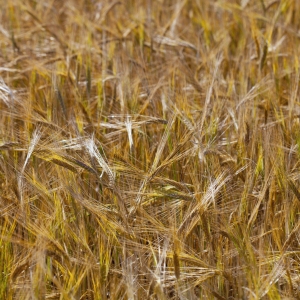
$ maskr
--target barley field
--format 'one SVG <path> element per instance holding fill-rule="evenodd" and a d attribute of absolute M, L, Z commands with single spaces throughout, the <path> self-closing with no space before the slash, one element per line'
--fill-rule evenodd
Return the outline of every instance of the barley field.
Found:
<path fill-rule="evenodd" d="M 300 299 L 300 101 L 299 96 L 300 4 L 293 0 L 55 0 L 0 0 L 0 299 L 115 300 L 177 299 L 181 300 L 212 299 Z"/>

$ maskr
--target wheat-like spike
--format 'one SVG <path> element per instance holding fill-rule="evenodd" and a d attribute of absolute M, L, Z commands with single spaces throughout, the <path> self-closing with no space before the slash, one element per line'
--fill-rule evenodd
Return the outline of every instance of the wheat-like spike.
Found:
<path fill-rule="evenodd" d="M 232 176 L 227 174 L 227 172 L 223 172 L 213 181 L 212 181 L 207 190 L 200 201 L 196 202 L 192 205 L 190 210 L 188 210 L 183 220 L 178 229 L 179 234 L 184 236 L 188 236 L 188 235 L 200 219 L 202 213 L 206 211 L 209 207 L 209 206 L 214 204 L 215 200 L 217 194 L 220 190 L 226 183 L 232 179 Z"/>
<path fill-rule="evenodd" d="M 205 120 L 207 116 L 207 112 L 209 104 L 211 100 L 214 84 L 215 81 L 217 76 L 220 65 L 224 56 L 220 55 L 219 56 L 216 61 L 215 66 L 212 77 L 210 85 L 208 91 L 206 95 L 205 102 L 203 110 L 201 119 L 199 125 L 199 133 L 202 134 L 202 132 Z"/>
<path fill-rule="evenodd" d="M 258 292 L 258 296 L 257 299 L 260 299 L 264 297 L 268 292 L 272 286 L 273 285 L 285 274 L 284 258 L 283 257 L 277 262 L 276 262 L 271 272 L 270 273 L 263 281 Z"/>
<path fill-rule="evenodd" d="M 158 146 L 156 154 L 152 165 L 150 169 L 146 178 L 142 180 L 141 184 L 139 188 L 135 202 L 135 206 L 131 208 L 130 213 L 132 214 L 135 210 L 137 206 L 139 206 L 142 200 L 142 195 L 148 182 L 149 181 L 156 170 L 160 159 L 169 134 L 176 117 L 176 114 L 173 114 L 169 121 L 162 137 Z"/>
<path fill-rule="evenodd" d="M 133 143 L 132 132 L 132 121 L 130 116 L 127 116 L 127 120 L 125 121 L 126 131 L 127 129 L 129 144 L 130 150 L 131 152 L 134 145 Z"/>
<path fill-rule="evenodd" d="M 19 175 L 17 179 L 18 187 L 20 198 L 21 207 L 23 208 L 24 204 L 23 193 L 23 175 L 26 167 L 31 156 L 41 137 L 41 133 L 42 134 L 39 128 L 35 128 L 37 129 L 33 132 L 32 138 L 29 145 L 27 155 L 22 168 Z"/>
<path fill-rule="evenodd" d="M 27 155 L 21 171 L 22 174 L 25 170 L 27 164 L 32 154 L 40 139 L 42 134 L 41 130 L 38 127 L 33 133 L 32 138 L 29 145 Z"/>
<path fill-rule="evenodd" d="M 0 77 L 0 98 L 4 101 L 6 105 L 10 107 L 14 98 L 14 92 L 7 86 L 2 77 Z"/>
<path fill-rule="evenodd" d="M 112 186 L 114 184 L 115 176 L 113 172 L 108 165 L 105 160 L 100 153 L 95 144 L 93 136 L 92 138 L 86 140 L 85 142 L 85 146 L 90 156 L 96 158 L 97 161 L 103 170 L 102 175 L 101 173 L 100 178 L 102 178 L 104 171 L 109 177 L 109 184 Z"/>

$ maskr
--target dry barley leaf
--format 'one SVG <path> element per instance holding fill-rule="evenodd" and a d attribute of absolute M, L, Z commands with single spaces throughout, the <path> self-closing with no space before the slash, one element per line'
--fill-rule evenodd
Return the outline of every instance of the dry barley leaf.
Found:
<path fill-rule="evenodd" d="M 68 161 L 71 162 L 76 165 L 82 168 L 91 173 L 96 174 L 97 174 L 97 171 L 95 170 L 89 165 L 75 158 L 68 155 L 64 155 L 63 158 Z M 72 165 L 71 167 L 73 167 Z"/>
<path fill-rule="evenodd" d="M 20 146 L 20 144 L 16 142 L 4 142 L 4 143 L 0 145 L 0 150 L 4 150 L 13 149 L 17 146 Z"/>
<path fill-rule="evenodd" d="M 74 161 L 71 159 L 67 159 L 62 155 L 48 151 L 38 151 L 38 149 L 35 153 L 35 157 L 36 156 L 43 160 L 48 161 L 67 169 L 75 173 L 77 173 L 77 168 L 73 164 L 69 163 Z M 82 168 L 84 164 L 81 164 L 77 162 L 77 165 L 80 165 Z M 85 169 L 86 169 L 90 171 L 91 168 L 86 167 Z"/>
<path fill-rule="evenodd" d="M 73 173 L 77 173 L 77 169 L 68 163 L 60 157 L 58 158 L 51 158 L 50 161 L 56 164 L 73 172 Z"/>
<path fill-rule="evenodd" d="M 174 47 L 178 47 L 178 46 L 190 48 L 197 51 L 197 47 L 192 44 L 188 42 L 184 41 L 180 39 L 175 39 L 169 38 L 165 36 L 163 36 L 157 35 L 153 37 L 153 41 L 158 43 L 161 44 Z"/>

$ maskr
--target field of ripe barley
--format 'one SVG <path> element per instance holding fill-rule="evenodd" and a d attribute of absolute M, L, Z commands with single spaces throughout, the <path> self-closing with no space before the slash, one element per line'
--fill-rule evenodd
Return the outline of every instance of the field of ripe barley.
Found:
<path fill-rule="evenodd" d="M 169 300 L 211 300 L 218 299 L 283 300 L 300 299 L 300 4 L 293 0 L 54 0 L 0 0 L 0 299 L 9 300 Z"/>

